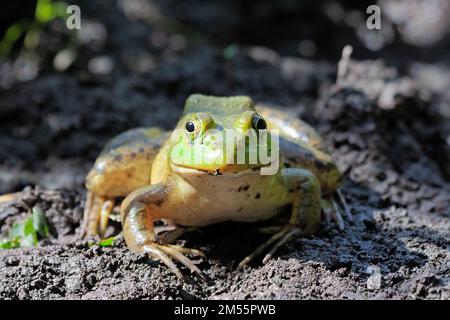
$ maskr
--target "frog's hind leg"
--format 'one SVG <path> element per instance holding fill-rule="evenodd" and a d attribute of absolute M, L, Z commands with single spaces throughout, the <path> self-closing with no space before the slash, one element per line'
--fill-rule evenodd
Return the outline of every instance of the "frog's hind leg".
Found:
<path fill-rule="evenodd" d="M 0 203 L 9 202 L 14 200 L 18 198 L 21 192 L 13 192 L 15 193 L 11 193 L 0 195 Z"/>
<path fill-rule="evenodd" d="M 82 231 L 82 236 L 104 236 L 108 223 L 110 214 L 113 210 L 114 204 L 114 199 L 121 197 L 125 197 L 133 191 L 150 183 L 151 167 L 160 147 L 167 138 L 168 133 L 158 128 L 151 127 L 149 128 L 138 128 L 127 131 L 113 138 L 104 148 L 86 177 L 86 187 L 88 191 L 84 214 L 84 221 Z"/>
<path fill-rule="evenodd" d="M 88 192 L 85 206 L 84 213 L 83 224 L 81 234 L 84 237 L 94 237 L 98 236 L 103 239 L 106 229 L 108 225 L 109 217 L 114 207 L 114 199 L 108 199 L 103 197 L 95 196 L 92 192 Z"/>

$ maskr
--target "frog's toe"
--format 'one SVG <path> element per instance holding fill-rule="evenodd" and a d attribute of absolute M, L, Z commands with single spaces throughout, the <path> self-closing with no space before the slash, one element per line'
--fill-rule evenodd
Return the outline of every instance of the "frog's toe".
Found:
<path fill-rule="evenodd" d="M 197 274 L 202 280 L 206 280 L 205 276 L 204 275 L 200 269 L 188 258 L 183 255 L 183 253 L 188 252 L 193 249 L 182 248 L 184 249 L 182 251 L 178 246 L 163 245 L 159 245 L 159 248 L 172 258 L 179 262 L 185 266 L 193 273 Z"/>
<path fill-rule="evenodd" d="M 100 216 L 99 227 L 98 225 L 99 231 L 98 231 L 100 238 L 104 238 L 109 221 L 110 216 L 114 208 L 115 203 L 114 199 L 109 199 L 104 201 L 100 210 Z"/>
<path fill-rule="evenodd" d="M 289 231 L 285 232 L 284 236 L 279 240 L 265 256 L 262 261 L 264 265 L 265 264 L 269 261 L 280 247 L 301 235 L 301 231 L 298 227 L 294 227 L 289 230 Z"/>
<path fill-rule="evenodd" d="M 105 234 L 106 229 L 108 225 L 110 215 L 114 207 L 114 200 L 101 197 L 97 196 L 93 193 L 89 191 L 87 195 L 84 212 L 83 224 L 81 234 L 82 237 L 98 237 L 103 238 Z"/>
<path fill-rule="evenodd" d="M 265 227 L 262 227 L 257 229 L 257 232 L 261 234 L 270 235 L 272 235 L 278 232 L 282 229 L 282 226 L 269 226 Z"/>
<path fill-rule="evenodd" d="M 344 225 L 344 221 L 340 212 L 340 210 L 336 202 L 337 201 L 332 200 L 333 209 L 331 212 L 333 218 L 339 230 L 343 231 L 345 227 Z"/>
<path fill-rule="evenodd" d="M 146 253 L 152 258 L 160 260 L 163 263 L 181 280 L 183 279 L 183 276 L 181 272 L 178 268 L 169 257 L 160 247 L 159 245 L 155 244 L 150 244 L 142 247 L 143 251 Z"/>
<path fill-rule="evenodd" d="M 206 257 L 204 253 L 201 251 L 196 249 L 186 248 L 182 246 L 178 245 L 167 245 L 167 246 L 175 249 L 184 254 L 196 257 Z"/>
<path fill-rule="evenodd" d="M 340 192 L 335 194 L 339 198 L 339 202 L 332 197 L 330 197 L 327 199 L 322 199 L 321 205 L 324 216 L 325 224 L 328 225 L 332 222 L 330 221 L 333 220 L 337 226 L 340 231 L 345 230 L 345 224 L 342 213 L 342 209 L 343 209 L 346 217 L 349 222 L 353 222 L 353 218 L 343 197 Z"/>
<path fill-rule="evenodd" d="M 98 198 L 94 194 L 93 192 L 88 191 L 85 204 L 84 212 L 83 223 L 81 231 L 81 238 L 88 237 L 94 237 L 98 235 L 98 229 L 100 214 L 98 202 Z"/>
<path fill-rule="evenodd" d="M 273 246 L 271 250 L 267 253 L 262 262 L 265 263 L 271 259 L 271 258 L 280 247 L 295 238 L 300 236 L 302 233 L 300 228 L 290 225 L 289 225 L 285 227 L 280 231 L 276 232 L 272 237 L 261 245 L 249 255 L 240 262 L 238 266 L 239 269 L 244 268 L 249 262 L 253 260 L 260 255 L 270 247 Z"/>
<path fill-rule="evenodd" d="M 330 208 L 322 208 L 322 213 L 323 211 L 325 224 L 327 226 L 331 224 L 332 216 L 332 209 Z"/>
<path fill-rule="evenodd" d="M 184 256 L 184 254 L 188 255 L 199 256 L 205 256 L 201 251 L 195 249 L 185 248 L 181 246 L 175 245 L 165 245 L 153 243 L 152 244 L 146 245 L 142 247 L 143 251 L 151 257 L 159 260 L 163 263 L 181 280 L 183 279 L 183 275 L 179 269 L 172 260 L 172 259 L 179 262 L 189 269 L 193 273 L 197 274 L 202 280 L 206 280 L 204 275 L 200 269 L 188 258 Z"/>
<path fill-rule="evenodd" d="M 343 208 L 348 220 L 352 222 L 353 222 L 353 217 L 351 213 L 348 205 L 344 195 L 342 193 L 340 189 L 337 189 L 336 192 L 337 198 L 338 196 L 339 201 Z"/>

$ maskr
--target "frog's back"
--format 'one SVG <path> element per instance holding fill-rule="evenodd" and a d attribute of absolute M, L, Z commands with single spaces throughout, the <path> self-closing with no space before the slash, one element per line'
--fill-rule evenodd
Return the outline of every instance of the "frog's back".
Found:
<path fill-rule="evenodd" d="M 112 197 L 125 196 L 138 188 L 149 184 L 151 175 L 151 166 L 161 147 L 167 139 L 169 133 L 155 127 L 149 127 L 147 128 L 137 128 L 124 132 L 117 136 L 107 143 L 86 178 L 86 186 L 88 190 L 92 191 L 101 196 L 108 197 Z"/>

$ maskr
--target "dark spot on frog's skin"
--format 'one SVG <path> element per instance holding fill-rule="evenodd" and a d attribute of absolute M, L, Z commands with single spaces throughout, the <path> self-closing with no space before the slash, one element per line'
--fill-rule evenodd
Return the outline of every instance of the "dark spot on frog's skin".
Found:
<path fill-rule="evenodd" d="M 298 161 L 298 159 L 294 157 L 290 157 L 289 156 L 288 161 L 292 163 L 297 163 Z"/>
<path fill-rule="evenodd" d="M 114 160 L 118 162 L 122 160 L 123 159 L 123 155 L 119 154 L 114 156 Z"/>
<path fill-rule="evenodd" d="M 236 212 L 238 212 L 242 211 L 244 207 L 243 206 L 239 208 Z"/>
<path fill-rule="evenodd" d="M 327 169 L 327 165 L 321 161 L 317 159 L 315 159 L 314 163 L 317 168 L 317 169 L 321 170 L 325 170 Z"/>
<path fill-rule="evenodd" d="M 261 195 L 258 191 L 255 196 L 255 199 L 259 199 L 261 196 Z"/>
<path fill-rule="evenodd" d="M 290 193 L 293 193 L 298 191 L 302 189 L 302 185 L 300 183 L 299 185 L 293 188 L 288 189 L 289 194 Z"/>
<path fill-rule="evenodd" d="M 144 153 L 145 149 L 142 147 L 139 148 L 139 153 Z"/>
<path fill-rule="evenodd" d="M 158 198 L 157 200 L 156 198 L 152 204 L 154 204 L 154 205 L 159 207 L 164 203 L 164 199 L 162 198 Z"/>
<path fill-rule="evenodd" d="M 238 192 L 245 191 L 247 191 L 249 189 L 249 185 L 243 185 L 238 188 Z"/>

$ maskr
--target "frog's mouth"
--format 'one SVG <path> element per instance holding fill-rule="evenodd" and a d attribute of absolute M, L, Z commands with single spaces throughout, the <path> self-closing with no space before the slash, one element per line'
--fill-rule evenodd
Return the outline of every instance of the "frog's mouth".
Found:
<path fill-rule="evenodd" d="M 171 169 L 177 173 L 186 174 L 200 174 L 217 175 L 215 176 L 230 174 L 237 174 L 243 172 L 249 173 L 250 172 L 259 172 L 261 168 L 270 166 L 270 163 L 266 165 L 257 164 L 253 165 L 238 165 L 230 164 L 218 166 L 195 166 L 189 165 L 177 164 L 170 162 Z"/>

